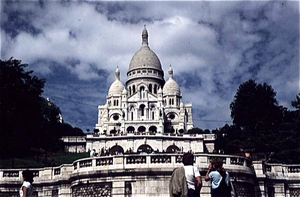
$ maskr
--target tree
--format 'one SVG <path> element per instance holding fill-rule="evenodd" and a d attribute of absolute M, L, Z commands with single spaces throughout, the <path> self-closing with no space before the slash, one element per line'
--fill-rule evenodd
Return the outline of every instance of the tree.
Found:
<path fill-rule="evenodd" d="M 195 127 L 193 128 L 188 130 L 187 133 L 190 134 L 203 134 L 203 130 L 199 128 Z"/>
<path fill-rule="evenodd" d="M 243 128 L 251 130 L 257 129 L 260 126 L 269 128 L 274 127 L 280 123 L 282 119 L 282 114 L 281 109 L 278 105 L 278 101 L 275 97 L 276 93 L 270 85 L 265 84 L 258 84 L 253 80 L 251 79 L 246 82 L 240 85 L 235 96 L 233 102 L 230 103 L 231 115 L 234 124 Z"/>
<path fill-rule="evenodd" d="M 240 129 L 239 138 L 243 140 L 238 146 L 242 149 L 250 149 L 259 152 L 263 153 L 267 156 L 271 152 L 277 151 L 279 148 L 276 143 L 279 141 L 278 136 L 279 131 L 278 128 L 280 124 L 283 120 L 283 114 L 282 107 L 278 105 L 278 102 L 276 98 L 276 93 L 271 86 L 265 83 L 263 84 L 258 84 L 253 80 L 249 80 L 244 83 L 240 85 L 234 98 L 230 105 L 231 112 L 231 116 L 235 127 Z"/>
<path fill-rule="evenodd" d="M 242 150 L 247 143 L 243 134 L 239 128 L 233 125 L 230 126 L 227 124 L 221 128 L 217 130 L 215 130 L 216 137 L 215 144 L 215 150 L 220 153 L 231 154 L 240 152 L 240 150 Z"/>
<path fill-rule="evenodd" d="M 0 155 L 9 155 L 22 154 L 26 153 L 31 145 L 32 141 L 40 128 L 36 125 L 40 122 L 39 109 L 41 100 L 41 96 L 45 82 L 43 79 L 39 79 L 35 76 L 31 76 L 33 71 L 26 72 L 24 69 L 29 65 L 21 64 L 21 60 L 13 60 L 12 58 L 7 61 L 0 60 L 0 112 L 0 124 L 1 146 Z"/>
<path fill-rule="evenodd" d="M 84 135 L 82 130 L 78 128 L 74 128 L 70 125 L 61 122 L 60 117 L 61 111 L 55 104 L 46 99 L 41 96 L 46 81 L 37 77 L 32 75 L 34 71 L 24 71 L 28 65 L 22 64 L 20 60 L 15 60 L 11 59 L 4 61 L 0 60 L 0 156 L 3 157 L 27 156 L 31 154 L 31 150 L 38 150 L 33 153 L 35 154 L 41 149 L 46 153 L 49 151 L 57 151 L 61 149 L 59 141 L 60 137 L 64 135 Z"/>

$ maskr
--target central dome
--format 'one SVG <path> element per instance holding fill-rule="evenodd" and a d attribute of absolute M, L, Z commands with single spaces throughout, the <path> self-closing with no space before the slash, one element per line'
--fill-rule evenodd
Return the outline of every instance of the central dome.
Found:
<path fill-rule="evenodd" d="M 128 72 L 129 72 L 133 70 L 147 67 L 150 68 L 156 69 L 162 71 L 162 69 L 160 61 L 156 54 L 149 48 L 148 43 L 148 33 L 145 27 L 142 33 L 142 47 L 136 52 L 132 58 L 130 63 Z"/>
<path fill-rule="evenodd" d="M 136 52 L 134 56 L 133 56 L 129 66 L 129 71 L 136 69 L 138 69 L 144 67 L 152 68 L 160 70 L 162 70 L 161 64 L 159 59 L 155 53 L 147 46 L 142 46 L 140 50 Z"/>

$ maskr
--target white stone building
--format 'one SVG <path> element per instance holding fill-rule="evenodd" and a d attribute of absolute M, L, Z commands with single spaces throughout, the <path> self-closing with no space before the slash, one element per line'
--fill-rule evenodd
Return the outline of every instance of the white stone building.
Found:
<path fill-rule="evenodd" d="M 148 44 L 148 33 L 145 27 L 142 33 L 142 46 L 134 55 L 131 60 L 127 74 L 126 87 L 120 80 L 120 70 L 117 68 L 115 73 L 116 77 L 108 92 L 106 104 L 98 107 L 98 122 L 95 127 L 99 134 L 125 134 L 129 133 L 142 134 L 169 133 L 173 133 L 177 134 L 185 132 L 193 127 L 192 114 L 192 104 L 183 104 L 180 88 L 173 78 L 173 70 L 171 65 L 169 69 L 169 78 L 166 83 L 164 79 L 164 72 L 158 56 L 151 50 Z"/>

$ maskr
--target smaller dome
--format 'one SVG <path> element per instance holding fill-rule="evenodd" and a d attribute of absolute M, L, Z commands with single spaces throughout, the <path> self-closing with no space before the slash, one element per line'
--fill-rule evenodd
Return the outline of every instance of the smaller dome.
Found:
<path fill-rule="evenodd" d="M 180 88 L 178 84 L 171 78 L 169 78 L 169 79 L 165 84 L 163 88 L 163 95 L 167 95 L 170 94 L 175 95 L 173 94 L 178 95 L 180 96 L 181 94 Z"/>
<path fill-rule="evenodd" d="M 121 81 L 120 80 L 120 72 L 118 68 L 118 66 L 115 73 L 116 75 L 116 79 L 112 84 L 109 89 L 109 91 L 108 95 L 121 95 L 122 93 L 125 88 L 125 87 Z"/>
<path fill-rule="evenodd" d="M 165 84 L 163 88 L 163 94 L 166 95 L 170 94 L 172 95 L 176 94 L 174 95 L 179 95 L 180 97 L 181 93 L 180 88 L 176 81 L 173 78 L 173 70 L 170 65 L 169 72 L 169 79 Z"/>

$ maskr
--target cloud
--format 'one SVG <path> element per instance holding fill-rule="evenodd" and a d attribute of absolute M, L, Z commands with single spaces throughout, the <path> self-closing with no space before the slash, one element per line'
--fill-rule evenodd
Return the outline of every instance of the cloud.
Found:
<path fill-rule="evenodd" d="M 45 92 L 61 109 L 65 120 L 75 126 L 92 129 L 97 121 L 97 105 L 105 104 L 108 90 L 111 84 L 115 79 L 115 71 L 118 65 L 121 73 L 121 81 L 125 84 L 130 61 L 135 52 L 141 47 L 141 34 L 145 23 L 149 34 L 149 46 L 158 55 L 165 73 L 165 80 L 168 80 L 168 69 L 171 64 L 174 71 L 174 78 L 180 86 L 183 97 L 185 103 L 193 102 L 194 126 L 212 129 L 223 125 L 230 120 L 230 113 L 229 106 L 239 85 L 251 78 L 260 83 L 267 83 L 272 86 L 277 93 L 277 98 L 280 104 L 291 109 L 290 101 L 295 99 L 295 95 L 299 92 L 299 2 L 291 1 L 240 1 L 164 2 L 157 1 L 141 2 L 66 2 L 62 1 L 18 2 L 2 1 L 1 6 L 1 59 L 8 59 L 12 56 L 29 64 L 31 69 L 40 77 L 47 79 Z"/>

